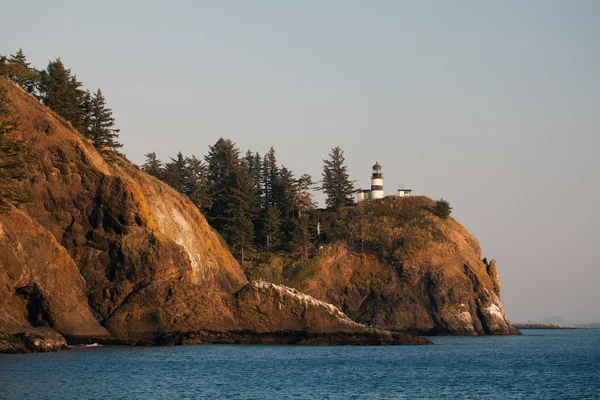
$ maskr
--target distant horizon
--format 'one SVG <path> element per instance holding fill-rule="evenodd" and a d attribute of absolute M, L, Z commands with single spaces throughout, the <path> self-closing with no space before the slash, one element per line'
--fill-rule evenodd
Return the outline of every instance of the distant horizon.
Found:
<path fill-rule="evenodd" d="M 201 157 L 219 137 L 230 138 L 241 149 L 264 153 L 273 145 L 279 163 L 287 166 L 298 176 L 308 172 L 316 182 L 321 178 L 322 161 L 335 145 L 344 149 L 349 172 L 357 188 L 369 188 L 371 168 L 376 160 L 383 166 L 384 192 L 392 195 L 403 182 L 413 189 L 413 194 L 447 199 L 454 208 L 452 216 L 480 241 L 484 257 L 497 260 L 502 289 L 501 296 L 506 315 L 515 323 L 562 317 L 571 324 L 600 323 L 600 273 L 597 243 L 600 161 L 595 153 L 600 146 L 598 105 L 600 101 L 599 3 L 592 1 L 570 2 L 546 1 L 457 4 L 383 1 L 372 4 L 335 1 L 318 4 L 267 1 L 170 5 L 109 2 L 97 6 L 70 1 L 58 5 L 34 1 L 4 5 L 0 20 L 0 55 L 10 55 L 22 47 L 31 64 L 40 70 L 58 56 L 89 90 L 102 89 L 120 130 L 124 153 L 136 164 L 142 165 L 145 153 L 154 152 L 164 161 L 180 152 Z M 323 205 L 321 193 L 315 199 Z"/>

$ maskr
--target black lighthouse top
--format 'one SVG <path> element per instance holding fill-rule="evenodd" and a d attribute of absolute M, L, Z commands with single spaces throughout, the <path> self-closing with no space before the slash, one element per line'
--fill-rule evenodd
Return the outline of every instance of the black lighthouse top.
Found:
<path fill-rule="evenodd" d="M 372 180 L 377 179 L 381 179 L 382 177 L 382 169 L 381 165 L 377 162 L 376 163 L 373 167 L 372 178 Z M 373 182 L 372 184 L 372 190 L 383 190 L 381 189 L 373 189 Z"/>

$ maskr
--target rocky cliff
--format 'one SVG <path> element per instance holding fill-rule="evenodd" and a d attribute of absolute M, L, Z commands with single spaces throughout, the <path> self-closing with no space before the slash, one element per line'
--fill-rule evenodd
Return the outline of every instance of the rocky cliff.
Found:
<path fill-rule="evenodd" d="M 20 119 L 19 137 L 27 149 L 27 179 L 19 185 L 27 201 L 0 215 L 0 351 L 50 350 L 65 347 L 65 337 L 69 343 L 85 343 L 95 341 L 140 344 L 164 343 L 245 342 L 311 343 L 427 343 L 424 339 L 369 328 L 351 320 L 332 306 L 287 288 L 259 283 L 250 284 L 222 241 L 190 201 L 121 158 L 109 163 L 66 122 L 23 91 L 0 78 Z"/>
<path fill-rule="evenodd" d="M 495 261 L 484 259 L 478 242 L 467 230 L 452 218 L 439 218 L 433 212 L 435 202 L 425 196 L 396 197 L 392 196 L 344 210 L 332 217 L 324 215 L 320 218 L 326 226 L 328 219 L 343 220 L 344 229 L 337 240 L 322 247 L 311 260 L 295 260 L 282 256 L 272 258 L 268 264 L 250 267 L 246 272 L 251 276 L 264 276 L 274 281 L 293 286 L 314 297 L 337 306 L 355 321 L 392 331 L 406 331 L 432 335 L 440 334 L 461 335 L 496 334 L 515 334 L 519 332 L 511 325 L 502 308 L 500 297 L 500 284 Z"/>

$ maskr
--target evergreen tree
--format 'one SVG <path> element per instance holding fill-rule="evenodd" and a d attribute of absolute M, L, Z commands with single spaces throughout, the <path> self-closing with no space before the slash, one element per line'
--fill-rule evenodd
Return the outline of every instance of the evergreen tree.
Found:
<path fill-rule="evenodd" d="M 39 78 L 37 71 L 30 67 L 30 63 L 28 63 L 25 55 L 21 48 L 19 51 L 8 59 L 6 67 L 8 79 L 22 87 L 28 92 L 32 94 L 35 93 Z"/>
<path fill-rule="evenodd" d="M 84 132 L 85 136 L 89 137 L 97 149 L 108 152 L 116 150 L 123 146 L 117 140 L 120 130 L 113 128 L 115 119 L 112 116 L 112 110 L 106 107 L 106 102 L 102 92 L 99 88 L 98 91 L 89 97 L 89 105 L 86 105 L 86 98 L 85 93 L 81 105 L 83 117 L 81 123 L 82 125 L 89 124 L 88 129 Z M 90 112 L 86 114 L 86 110 Z"/>
<path fill-rule="evenodd" d="M 145 172 L 159 179 L 163 179 L 163 166 L 161 161 L 157 157 L 156 153 L 152 152 L 152 153 L 145 154 L 146 160 L 142 166 L 141 169 Z"/>
<path fill-rule="evenodd" d="M 369 223 L 372 211 L 370 202 L 362 202 L 357 205 L 348 216 L 346 226 L 349 238 L 352 242 L 353 245 L 358 243 L 361 259 L 363 259 L 365 251 L 365 244 L 366 240 L 369 236 L 371 226 Z"/>
<path fill-rule="evenodd" d="M 250 183 L 249 197 L 248 201 L 249 205 L 249 213 L 255 230 L 254 237 L 261 238 L 260 225 L 260 220 L 262 200 L 262 164 L 260 155 L 257 153 L 254 154 L 248 149 L 243 160 L 243 165 L 246 169 L 248 174 L 248 179 Z"/>
<path fill-rule="evenodd" d="M 226 237 L 226 226 L 230 223 L 232 218 L 230 204 L 236 204 L 236 198 L 238 187 L 239 155 L 239 151 L 231 140 L 227 140 L 220 138 L 213 146 L 209 146 L 209 151 L 205 158 L 207 165 L 207 185 L 208 193 L 213 201 L 209 209 L 206 211 L 207 217 L 213 227 Z"/>
<path fill-rule="evenodd" d="M 227 223 L 223 228 L 225 237 L 236 253 L 239 253 L 242 267 L 244 266 L 245 254 L 246 250 L 251 248 L 254 237 L 254 225 L 251 218 L 251 201 L 254 191 L 246 163 L 242 161 L 237 170 L 232 173 L 233 177 L 234 187 L 232 191 L 233 196 L 227 206 L 226 213 L 229 219 Z"/>
<path fill-rule="evenodd" d="M 21 142 L 11 137 L 11 133 L 17 129 L 18 125 L 18 121 L 13 106 L 8 98 L 6 90 L 0 86 L 0 212 L 8 209 L 11 202 L 16 200 L 16 182 L 25 178 L 23 153 L 25 149 Z"/>
<path fill-rule="evenodd" d="M 269 151 L 264 156 L 262 164 L 262 211 L 260 219 L 260 240 L 265 246 L 267 251 L 271 251 L 281 244 L 282 234 L 282 225 L 285 221 L 281 218 L 286 215 L 290 208 L 289 204 L 286 201 L 287 197 L 284 183 L 282 181 L 282 170 L 278 167 L 274 148 L 272 146 Z M 286 179 L 294 179 L 290 171 L 285 168 L 284 172 Z"/>
<path fill-rule="evenodd" d="M 184 174 L 182 182 L 183 189 L 183 193 L 187 195 L 190 199 L 200 210 L 204 212 L 212 206 L 212 200 L 208 194 L 207 181 L 207 168 L 205 163 L 204 163 L 193 155 L 191 158 L 186 158 L 183 174 Z"/>
<path fill-rule="evenodd" d="M 298 216 L 301 217 L 306 213 L 313 209 L 315 205 L 312 198 L 312 192 L 314 185 L 312 178 L 309 174 L 303 174 L 297 181 L 296 197 L 296 201 L 298 213 Z"/>
<path fill-rule="evenodd" d="M 279 168 L 278 168 L 275 154 L 275 150 L 271 147 L 268 153 L 264 157 L 262 165 L 262 172 L 263 180 L 262 184 L 263 190 L 263 208 L 265 209 L 272 207 L 277 207 L 276 200 L 277 182 L 279 175 Z"/>
<path fill-rule="evenodd" d="M 163 181 L 172 187 L 172 188 L 181 193 L 184 193 L 184 182 L 186 178 L 186 161 L 182 153 L 179 151 L 176 158 L 170 158 L 171 162 L 166 163 L 164 169 L 163 177 Z"/>
<path fill-rule="evenodd" d="M 305 259 L 308 258 L 310 249 L 313 247 L 312 243 L 313 235 L 310 229 L 310 219 L 308 214 L 304 213 L 299 216 L 294 222 L 292 233 L 292 239 L 291 243 L 294 248 L 302 254 Z"/>
<path fill-rule="evenodd" d="M 300 250 L 305 257 L 308 257 L 308 252 L 312 245 L 312 234 L 309 229 L 310 223 L 310 212 L 313 208 L 312 195 L 311 191 L 312 185 L 312 180 L 309 174 L 302 175 L 299 179 L 295 179 L 292 173 L 282 166 L 279 182 L 284 196 L 280 203 L 282 212 L 282 230 L 284 235 L 282 239 L 282 245 L 286 248 L 292 248 L 296 250 Z"/>
<path fill-rule="evenodd" d="M 432 211 L 434 215 L 435 215 L 443 219 L 449 217 L 452 211 L 452 207 L 450 206 L 449 202 L 443 199 L 436 200 L 436 201 L 435 205 Z"/>
<path fill-rule="evenodd" d="M 326 200 L 326 204 L 328 208 L 336 210 L 345 205 L 353 204 L 353 181 L 350 180 L 345 163 L 344 153 L 340 147 L 335 147 L 329 155 L 330 159 L 324 161 L 322 177 L 322 185 L 321 190 L 323 190 L 327 196 Z"/>
<path fill-rule="evenodd" d="M 44 103 L 59 115 L 69 121 L 76 129 L 82 133 L 86 132 L 84 107 L 85 97 L 85 92 L 79 88 L 83 85 L 77 81 L 76 77 L 71 75 L 70 69 L 66 69 L 60 58 L 53 62 L 49 62 L 47 69 L 41 72 L 40 81 L 40 88 Z"/>
<path fill-rule="evenodd" d="M 293 217 L 295 212 L 297 209 L 297 202 L 296 204 L 297 196 L 297 181 L 294 177 L 293 172 L 283 166 L 282 166 L 275 182 L 274 191 L 274 204 L 280 211 L 283 218 L 289 218 Z"/>
<path fill-rule="evenodd" d="M 271 251 L 278 246 L 280 240 L 281 212 L 276 208 L 272 207 L 268 207 L 264 212 L 263 224 L 262 229 L 262 233 L 265 238 L 266 251 Z"/>
<path fill-rule="evenodd" d="M 8 60 L 6 56 L 2 55 L 0 55 L 0 76 L 4 77 L 4 78 L 8 79 Z"/>
<path fill-rule="evenodd" d="M 252 244 L 254 237 L 254 226 L 250 217 L 244 208 L 237 208 L 233 213 L 232 223 L 227 228 L 229 242 L 235 250 L 239 251 L 240 257 L 240 263 L 243 269 L 244 265 L 246 252 Z"/>
<path fill-rule="evenodd" d="M 80 132 L 85 136 L 91 139 L 89 130 L 90 131 L 92 123 L 92 95 L 89 90 L 85 90 L 83 93 L 82 101 L 78 108 L 81 115 Z"/>
<path fill-rule="evenodd" d="M 257 153 L 254 154 L 248 149 L 243 160 L 247 169 L 249 177 L 252 187 L 253 191 L 253 195 L 251 201 L 251 207 L 254 211 L 253 212 L 255 215 L 260 209 L 261 204 L 262 186 L 261 182 L 262 170 L 262 164 L 260 155 Z"/>

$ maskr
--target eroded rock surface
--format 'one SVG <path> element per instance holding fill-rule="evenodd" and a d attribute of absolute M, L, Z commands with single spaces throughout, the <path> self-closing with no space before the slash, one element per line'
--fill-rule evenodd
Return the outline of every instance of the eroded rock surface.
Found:
<path fill-rule="evenodd" d="M 108 331 L 99 324 L 87 303 L 87 290 L 85 282 L 66 250 L 56 242 L 55 237 L 14 207 L 11 211 L 0 216 L 0 332 L 13 340 L 21 341 L 25 349 L 36 351 L 55 350 L 66 344 L 65 340 L 56 331 L 76 342 L 111 341 L 112 338 Z M 47 329 L 32 329 L 35 327 Z"/>
<path fill-rule="evenodd" d="M 302 271 L 303 262 L 280 256 L 273 257 L 270 265 L 259 266 L 269 273 L 269 279 L 292 286 L 313 297 L 336 306 L 355 321 L 388 330 L 438 335 L 518 334 L 503 311 L 500 296 L 501 287 L 495 262 L 484 259 L 478 242 L 465 228 L 452 218 L 440 218 L 431 213 L 435 201 L 423 196 L 389 197 L 362 205 L 364 217 L 358 221 L 347 216 L 345 221 L 355 232 L 355 246 L 351 246 L 348 239 L 323 246 L 308 263 L 309 272 L 304 272 L 304 279 L 286 280 L 286 276 L 295 276 L 290 270 Z"/>
<path fill-rule="evenodd" d="M 1 348 L 52 350 L 63 346 L 62 336 L 72 343 L 99 342 L 141 344 L 169 343 L 248 342 L 379 344 L 427 343 L 423 340 L 369 328 L 351 320 L 334 307 L 287 288 L 258 284 L 250 284 L 218 234 L 213 231 L 194 205 L 186 198 L 122 159 L 109 163 L 67 123 L 26 93 L 0 78 L 0 84 L 6 88 L 20 118 L 20 137 L 28 150 L 27 180 L 20 187 L 28 201 L 0 215 L 0 342 Z"/>
<path fill-rule="evenodd" d="M 26 328 L 18 333 L 11 334 L 0 331 L 0 353 L 21 353 L 44 352 L 50 352 L 67 349 L 67 343 L 64 337 L 52 329 L 46 328 Z"/>

